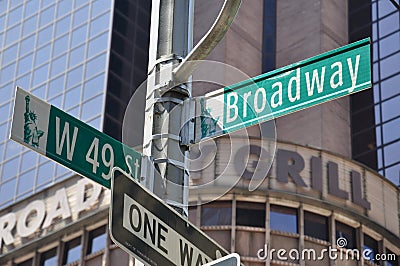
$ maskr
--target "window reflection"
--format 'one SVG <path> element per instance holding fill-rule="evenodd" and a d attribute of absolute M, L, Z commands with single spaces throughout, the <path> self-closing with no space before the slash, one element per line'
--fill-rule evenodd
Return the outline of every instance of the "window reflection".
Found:
<path fill-rule="evenodd" d="M 6 40 L 5 45 L 7 46 L 13 43 L 18 39 L 20 32 L 20 26 L 19 24 L 12 28 L 7 30 L 6 35 Z"/>
<path fill-rule="evenodd" d="M 101 250 L 105 248 L 106 246 L 106 226 L 103 226 L 99 228 L 89 232 L 88 239 L 88 244 L 87 248 L 86 255 L 92 254 Z"/>
<path fill-rule="evenodd" d="M 52 37 L 53 26 L 51 25 L 39 31 L 38 36 L 38 41 L 37 46 L 40 46 L 50 41 Z"/>
<path fill-rule="evenodd" d="M 214 202 L 202 205 L 201 210 L 201 225 L 205 226 L 218 225 L 231 225 L 232 223 L 231 219 L 232 215 L 232 207 L 231 202 L 226 202 L 220 201 L 222 202 Z"/>
<path fill-rule="evenodd" d="M 352 227 L 337 221 L 336 222 L 336 240 L 339 238 L 344 238 L 347 240 L 347 244 L 346 248 L 351 249 L 356 248 L 356 232 L 355 228 Z"/>
<path fill-rule="evenodd" d="M 81 251 L 81 241 L 80 237 L 78 237 L 66 243 L 65 242 L 63 258 L 62 263 L 63 265 L 71 263 L 80 259 Z"/>
<path fill-rule="evenodd" d="M 108 28 L 110 23 L 109 19 L 110 13 L 108 12 L 98 18 L 97 18 L 93 20 L 92 21 L 90 25 L 90 37 L 92 37 L 98 34 Z"/>
<path fill-rule="evenodd" d="M 87 21 L 88 20 L 89 12 L 89 7 L 87 4 L 87 6 L 79 8 L 79 10 L 75 11 L 74 14 L 73 23 L 73 27 L 79 26 L 81 24 Z M 93 13 L 93 10 L 92 11 Z"/>
<path fill-rule="evenodd" d="M 323 216 L 313 213 L 305 211 L 304 214 L 304 234 L 315 238 L 327 241 L 329 240 L 328 219 L 327 217 Z"/>
<path fill-rule="evenodd" d="M 17 76 L 19 76 L 29 71 L 31 71 L 32 67 L 33 59 L 33 55 L 32 53 L 20 59 L 18 63 L 17 74 Z M 20 84 L 17 85 L 21 86 Z"/>
<path fill-rule="evenodd" d="M 270 212 L 270 229 L 273 230 L 294 233 L 298 233 L 298 229 L 297 222 L 298 218 L 297 213 L 297 209 L 286 207 L 274 205 L 271 205 Z"/>
<path fill-rule="evenodd" d="M 364 235 L 364 243 L 363 250 L 369 250 L 369 252 L 366 252 L 364 253 L 366 256 L 370 261 L 374 261 L 375 255 L 378 254 L 378 242 L 369 236 L 365 234 Z"/>
<path fill-rule="evenodd" d="M 26 173 L 19 176 L 17 192 L 18 195 L 32 190 L 34 186 L 34 173 L 30 172 L 26 172 Z"/>
<path fill-rule="evenodd" d="M 387 166 L 400 161 L 400 141 L 397 142 L 392 144 L 384 147 L 383 152 L 384 150 L 384 155 L 385 165 Z"/>
<path fill-rule="evenodd" d="M 265 204 L 261 203 L 253 203 L 237 202 L 236 215 L 236 225 L 241 226 L 245 226 L 258 227 L 265 228 L 266 213 L 265 210 Z"/>
<path fill-rule="evenodd" d="M 82 43 L 86 40 L 87 27 L 87 23 L 79 28 L 73 30 L 72 35 L 71 47 L 74 47 Z"/>
<path fill-rule="evenodd" d="M 41 254 L 40 256 L 40 260 L 39 265 L 42 266 L 52 266 L 57 265 L 57 249 L 55 248 Z"/>
<path fill-rule="evenodd" d="M 15 178 L 11 179 L 11 180 L 1 184 L 0 191 L 0 204 L 10 201 L 13 199 L 16 186 L 16 180 Z"/>
<path fill-rule="evenodd" d="M 56 22 L 55 38 L 56 37 L 57 37 L 68 31 L 70 27 L 70 22 L 71 18 L 70 16 L 66 16 L 66 17 Z"/>
<path fill-rule="evenodd" d="M 55 6 L 53 5 L 45 10 L 41 11 L 40 20 L 40 27 L 44 26 L 48 24 L 53 21 L 55 12 Z"/>

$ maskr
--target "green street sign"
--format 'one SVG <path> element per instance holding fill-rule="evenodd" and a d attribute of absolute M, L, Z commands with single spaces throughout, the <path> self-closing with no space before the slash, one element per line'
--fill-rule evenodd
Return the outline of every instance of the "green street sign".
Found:
<path fill-rule="evenodd" d="M 11 139 L 71 169 L 85 177 L 89 178 L 110 189 L 111 185 L 110 179 L 112 173 L 111 168 L 116 167 L 136 179 L 140 177 L 140 171 L 142 155 L 129 147 L 55 107 L 17 87 L 11 133 Z"/>
<path fill-rule="evenodd" d="M 214 137 L 257 124 L 332 100 L 358 92 L 371 87 L 370 39 L 365 39 L 339 48 L 258 76 L 207 94 L 196 100 L 196 135 L 193 142 L 198 142 L 206 138 Z"/>

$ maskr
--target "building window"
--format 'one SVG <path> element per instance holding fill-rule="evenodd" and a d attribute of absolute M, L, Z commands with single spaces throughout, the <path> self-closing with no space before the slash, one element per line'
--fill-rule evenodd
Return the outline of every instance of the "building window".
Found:
<path fill-rule="evenodd" d="M 399 266 L 398 259 L 398 255 L 397 255 L 392 251 L 386 248 L 386 259 L 387 257 L 386 264 L 388 266 Z M 390 257 L 388 256 L 395 256 L 394 258 Z"/>
<path fill-rule="evenodd" d="M 266 215 L 265 210 L 265 204 L 259 203 L 251 203 L 239 202 L 237 203 L 236 214 L 236 225 L 241 226 L 245 226 L 258 227 L 265 228 L 265 219 Z"/>
<path fill-rule="evenodd" d="M 356 232 L 355 228 L 352 227 L 347 225 L 340 222 L 336 222 L 336 242 L 337 240 L 337 239 L 342 238 L 346 239 L 347 243 L 346 248 L 351 249 L 356 248 Z"/>
<path fill-rule="evenodd" d="M 231 225 L 232 210 L 232 206 L 230 201 L 228 202 L 224 202 L 220 201 L 222 202 L 215 202 L 202 205 L 201 214 L 201 226 L 222 225 Z"/>
<path fill-rule="evenodd" d="M 298 233 L 298 229 L 297 222 L 298 220 L 297 209 L 285 207 L 281 206 L 271 205 L 270 218 L 270 229 L 272 230 L 286 232 L 294 233 Z"/>
<path fill-rule="evenodd" d="M 63 265 L 71 263 L 75 261 L 80 260 L 81 250 L 81 238 L 79 237 L 76 238 L 68 242 L 66 242 L 64 248 L 63 261 L 62 263 Z"/>
<path fill-rule="evenodd" d="M 329 240 L 328 219 L 327 217 L 305 211 L 304 214 L 304 234 L 308 236 L 327 241 Z"/>
<path fill-rule="evenodd" d="M 32 266 L 33 264 L 33 258 L 29 259 L 23 262 L 15 264 L 17 266 Z"/>
<path fill-rule="evenodd" d="M 54 248 L 50 250 L 45 252 L 40 255 L 40 261 L 39 265 L 42 266 L 50 266 L 57 265 L 57 250 L 58 249 Z"/>
<path fill-rule="evenodd" d="M 371 261 L 374 261 L 375 255 L 378 254 L 378 243 L 376 240 L 369 236 L 365 234 L 364 235 L 364 241 L 363 250 L 365 251 L 364 253 L 366 257 L 367 258 Z M 369 252 L 365 252 L 368 250 L 369 250 Z"/>
<path fill-rule="evenodd" d="M 106 238 L 107 240 L 106 233 L 106 226 L 101 227 L 89 232 L 88 239 L 88 243 L 86 255 L 92 254 L 97 252 L 103 249 L 105 249 L 106 245 Z"/>

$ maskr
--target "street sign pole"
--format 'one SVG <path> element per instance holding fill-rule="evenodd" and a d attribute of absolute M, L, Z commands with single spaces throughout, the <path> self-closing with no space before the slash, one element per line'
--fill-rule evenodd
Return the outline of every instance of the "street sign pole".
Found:
<path fill-rule="evenodd" d="M 164 201 L 172 206 L 181 214 L 187 216 L 187 191 L 185 191 L 188 171 L 185 159 L 188 147 L 180 144 L 180 130 L 185 120 L 181 115 L 184 111 L 182 103 L 190 97 L 191 92 L 190 87 L 185 84 L 174 84 L 173 69 L 189 51 L 192 45 L 192 34 L 193 0 L 152 0 L 152 6 L 149 55 L 149 63 L 146 100 L 143 153 L 152 158 L 155 171 L 141 170 L 146 171 L 143 175 L 146 179 L 146 186 Z M 148 176 L 149 171 L 155 174 L 152 176 Z"/>

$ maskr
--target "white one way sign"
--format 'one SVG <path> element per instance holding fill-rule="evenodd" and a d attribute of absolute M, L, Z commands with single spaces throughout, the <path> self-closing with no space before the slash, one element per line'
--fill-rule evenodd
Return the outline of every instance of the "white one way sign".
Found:
<path fill-rule="evenodd" d="M 178 213 L 143 187 L 132 178 L 125 175 L 119 171 L 115 169 L 111 182 L 112 199 L 110 213 L 110 230 L 112 238 L 122 248 L 127 252 L 147 265 L 159 265 L 166 266 L 170 265 L 189 266 L 197 266 L 205 264 L 228 254 L 225 250 L 214 241 L 184 218 Z"/>

